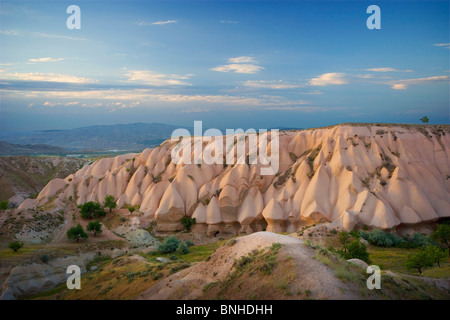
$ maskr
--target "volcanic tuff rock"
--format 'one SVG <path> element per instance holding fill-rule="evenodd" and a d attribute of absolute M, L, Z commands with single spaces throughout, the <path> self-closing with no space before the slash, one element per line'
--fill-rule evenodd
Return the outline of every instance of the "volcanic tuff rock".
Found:
<path fill-rule="evenodd" d="M 42 190 L 36 200 L 27 199 L 19 209 L 34 208 L 53 200 L 56 206 L 64 206 L 70 195 L 79 204 L 92 200 L 102 202 L 106 195 L 113 195 L 117 200 L 118 207 L 128 204 L 140 206 L 141 222 L 156 219 L 159 230 L 173 231 L 182 229 L 180 219 L 186 215 L 197 219 L 192 231 L 211 234 L 228 231 L 236 234 L 242 232 L 249 233 L 266 229 L 277 232 L 297 230 L 302 225 L 331 220 L 332 224 L 350 230 L 356 225 L 366 225 L 379 228 L 391 228 L 401 224 L 414 224 L 450 216 L 450 126 L 374 125 L 357 125 L 353 124 L 291 132 L 285 131 L 279 134 L 280 156 L 280 166 L 277 175 L 261 176 L 259 165 L 237 164 L 195 165 L 174 164 L 171 160 L 171 150 L 179 142 L 168 140 L 154 149 L 146 149 L 141 153 L 101 159 L 63 179 L 54 179 Z M 204 141 L 203 146 L 213 143 Z"/>

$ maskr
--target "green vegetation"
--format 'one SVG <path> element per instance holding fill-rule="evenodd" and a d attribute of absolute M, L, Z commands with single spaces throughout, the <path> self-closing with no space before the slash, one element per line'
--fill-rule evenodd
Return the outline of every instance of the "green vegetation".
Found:
<path fill-rule="evenodd" d="M 116 202 L 113 196 L 112 195 L 108 195 L 105 197 L 105 201 L 104 206 L 108 208 L 110 208 L 109 209 L 111 213 L 113 208 L 114 210 L 117 206 Z"/>
<path fill-rule="evenodd" d="M 419 120 L 422 121 L 423 124 L 427 124 L 429 122 L 429 118 L 426 116 L 423 117 Z"/>
<path fill-rule="evenodd" d="M 430 238 L 420 233 L 416 233 L 411 237 L 407 237 L 403 238 L 393 233 L 389 233 L 378 229 L 371 232 L 367 231 L 360 231 L 359 233 L 361 237 L 369 242 L 370 244 L 381 247 L 388 247 L 411 248 L 417 248 L 422 247 L 433 244 Z"/>
<path fill-rule="evenodd" d="M 102 233 L 102 225 L 99 220 L 93 222 L 89 222 L 87 226 L 87 231 L 89 232 L 93 232 L 94 234 L 94 236 L 96 236 L 101 233 Z"/>
<path fill-rule="evenodd" d="M 131 207 L 128 207 L 129 212 L 132 213 L 137 209 L 133 206 L 129 206 Z"/>
<path fill-rule="evenodd" d="M 16 252 L 23 247 L 24 243 L 23 242 L 15 241 L 14 241 L 9 243 L 8 248 L 9 248 L 15 252 Z"/>
<path fill-rule="evenodd" d="M 183 255 L 189 253 L 189 249 L 188 248 L 185 244 L 181 242 L 180 244 L 179 242 L 178 248 L 177 246 L 176 253 L 177 253 L 181 255 Z"/>
<path fill-rule="evenodd" d="M 87 239 L 88 237 L 87 233 L 86 233 L 80 223 L 76 225 L 78 226 L 70 228 L 67 232 L 67 238 L 71 240 L 76 240 L 77 243 L 80 239 Z"/>
<path fill-rule="evenodd" d="M 105 216 L 105 212 L 103 208 L 99 203 L 93 201 L 89 201 L 89 202 L 83 204 L 80 209 L 81 215 L 82 218 L 89 219 L 101 217 Z"/>
<path fill-rule="evenodd" d="M 450 253 L 450 224 L 441 224 L 439 225 L 438 225 L 435 231 L 431 234 L 431 238 L 435 241 L 445 246 L 449 249 L 449 255 Z"/>
<path fill-rule="evenodd" d="M 7 200 L 3 201 L 0 201 L 0 210 L 5 210 L 9 209 L 9 201 Z"/>
<path fill-rule="evenodd" d="M 181 220 L 181 223 L 184 227 L 187 232 L 191 231 L 191 229 L 192 225 L 196 224 L 196 220 L 197 219 L 186 216 L 183 216 Z"/>
<path fill-rule="evenodd" d="M 445 249 L 445 250 L 437 246 L 431 245 L 429 246 L 427 246 L 424 251 L 428 254 L 432 262 L 438 265 L 439 269 L 441 267 L 440 262 L 441 264 L 441 261 L 446 259 L 448 255 L 448 249 Z"/>
<path fill-rule="evenodd" d="M 425 268 L 433 266 L 433 261 L 429 253 L 424 250 L 421 251 L 414 254 L 410 254 L 405 262 L 405 267 L 408 269 L 417 269 L 420 275 L 421 273 L 422 275 L 422 270 Z"/>
<path fill-rule="evenodd" d="M 172 253 L 176 252 L 179 246 L 183 244 L 181 240 L 177 239 L 175 236 L 171 236 L 167 238 L 158 246 L 158 251 L 162 253 Z"/>
<path fill-rule="evenodd" d="M 359 259 L 368 263 L 369 263 L 369 254 L 367 250 L 367 246 L 363 243 L 360 242 L 360 236 L 358 232 L 352 232 L 348 233 L 348 232 L 343 231 L 338 234 L 338 239 L 341 245 L 342 245 L 342 249 L 336 251 L 331 247 L 331 251 L 335 251 L 337 253 L 346 260 L 351 259 Z"/>

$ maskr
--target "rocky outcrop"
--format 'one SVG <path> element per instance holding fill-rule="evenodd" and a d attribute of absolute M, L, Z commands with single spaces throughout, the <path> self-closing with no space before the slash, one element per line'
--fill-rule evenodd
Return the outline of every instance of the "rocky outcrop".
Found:
<path fill-rule="evenodd" d="M 263 230 L 279 232 L 292 232 L 307 224 L 328 221 L 345 229 L 351 229 L 360 224 L 383 229 L 404 225 L 411 225 L 450 216 L 450 126 L 354 125 L 340 125 L 332 127 L 279 133 L 280 169 L 274 176 L 260 175 L 260 164 L 175 164 L 171 159 L 171 151 L 179 142 L 168 140 L 157 148 L 145 150 L 141 153 L 101 159 L 62 180 L 56 178 L 46 186 L 35 200 L 26 200 L 19 209 L 34 208 L 53 200 L 59 207 L 71 199 L 79 204 L 92 200 L 102 202 L 106 195 L 113 195 L 117 200 L 118 208 L 125 204 L 140 205 L 141 221 L 156 220 L 159 230 L 173 231 L 182 229 L 180 219 L 184 216 L 194 217 L 198 223 L 192 228 L 196 232 L 214 234 L 218 232 L 247 233 Z M 203 141 L 205 150 L 213 142 Z M 236 144 L 230 151 L 236 152 Z M 269 141 L 268 150 L 272 147 Z"/>

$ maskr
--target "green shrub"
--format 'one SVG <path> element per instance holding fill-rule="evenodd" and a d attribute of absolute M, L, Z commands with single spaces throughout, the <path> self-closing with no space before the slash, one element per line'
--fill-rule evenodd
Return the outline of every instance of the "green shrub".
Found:
<path fill-rule="evenodd" d="M 428 246 L 433 244 L 430 238 L 429 237 L 417 232 L 416 234 L 415 232 L 410 240 L 408 238 L 408 240 L 415 248 Z"/>
<path fill-rule="evenodd" d="M 77 243 L 80 239 L 87 239 L 88 237 L 87 233 L 86 233 L 80 223 L 76 225 L 78 226 L 70 228 L 67 232 L 67 238 L 71 240 L 76 240 Z"/>
<path fill-rule="evenodd" d="M 378 229 L 371 232 L 365 231 L 360 231 L 360 234 L 362 238 L 366 240 L 371 244 L 382 247 L 390 247 L 397 246 L 401 243 L 406 241 L 396 234 L 384 232 L 384 231 Z"/>
<path fill-rule="evenodd" d="M 5 210 L 9 209 L 9 201 L 7 200 L 3 201 L 0 201 L 0 210 Z"/>
<path fill-rule="evenodd" d="M 8 248 L 12 249 L 15 253 L 16 252 L 23 247 L 24 243 L 23 242 L 15 241 L 14 241 L 9 243 Z"/>
<path fill-rule="evenodd" d="M 347 246 L 347 251 L 345 252 L 341 250 L 337 252 L 345 259 L 359 259 L 366 262 L 367 263 L 369 263 L 369 253 L 367 252 L 367 248 L 365 244 L 362 243 L 357 239 L 353 241 Z"/>
<path fill-rule="evenodd" d="M 49 256 L 46 254 L 44 254 L 40 256 L 40 260 L 45 263 L 47 263 L 49 260 Z"/>
<path fill-rule="evenodd" d="M 181 255 L 189 253 L 189 249 L 188 248 L 185 244 L 181 242 L 180 244 L 179 242 L 178 248 L 177 246 L 176 252 Z"/>
<path fill-rule="evenodd" d="M 92 201 L 88 201 L 90 202 L 85 203 L 81 206 L 81 210 L 80 210 L 82 218 L 89 219 L 101 217 L 105 216 L 105 212 L 103 208 L 99 203 Z"/>
<path fill-rule="evenodd" d="M 193 218 L 187 216 L 183 216 L 181 220 L 181 223 L 184 227 L 187 232 L 191 231 L 191 229 L 192 225 L 196 224 L 196 220 L 197 219 Z"/>
<path fill-rule="evenodd" d="M 195 246 L 194 245 L 194 243 L 192 241 L 188 240 L 185 242 L 185 243 L 187 247 Z"/>
<path fill-rule="evenodd" d="M 172 253 L 176 252 L 181 241 L 176 238 L 175 236 L 170 236 L 172 237 L 165 238 L 163 242 L 159 244 L 158 249 L 160 253 Z"/>

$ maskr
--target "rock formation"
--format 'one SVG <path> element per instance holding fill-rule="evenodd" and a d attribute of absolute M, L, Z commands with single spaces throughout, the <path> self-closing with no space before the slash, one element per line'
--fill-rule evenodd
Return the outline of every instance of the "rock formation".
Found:
<path fill-rule="evenodd" d="M 146 149 L 141 153 L 101 159 L 63 179 L 54 179 L 41 191 L 37 199 L 27 199 L 18 209 L 36 208 L 52 201 L 56 207 L 64 208 L 68 201 L 76 201 L 78 205 L 91 200 L 103 203 L 105 195 L 114 195 L 119 208 L 126 204 L 140 205 L 141 222 L 156 220 L 159 230 L 173 231 L 183 229 L 180 220 L 183 216 L 195 217 L 197 222 L 193 227 L 194 232 L 213 234 L 218 232 L 249 233 L 264 230 L 279 232 L 292 232 L 304 225 L 325 221 L 349 230 L 358 225 L 387 229 L 403 224 L 415 224 L 450 216 L 450 126 L 376 125 L 351 124 L 309 130 L 280 132 L 279 138 L 280 154 L 280 166 L 277 175 L 264 176 L 259 173 L 260 164 L 175 164 L 171 159 L 171 151 L 179 142 L 168 140 L 153 149 Z M 215 141 L 203 141 L 204 148 Z"/>

